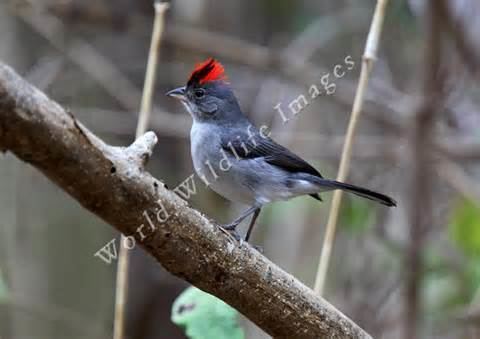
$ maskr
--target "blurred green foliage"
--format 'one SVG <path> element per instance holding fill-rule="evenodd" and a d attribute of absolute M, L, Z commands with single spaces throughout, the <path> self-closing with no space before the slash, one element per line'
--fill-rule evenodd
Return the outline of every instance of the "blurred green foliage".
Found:
<path fill-rule="evenodd" d="M 450 224 L 450 233 L 457 246 L 463 251 L 466 256 L 480 258 L 480 207 L 474 202 L 467 200 L 463 200 L 455 207 Z"/>
<path fill-rule="evenodd" d="M 453 243 L 463 252 L 464 256 L 460 262 L 453 262 L 443 252 L 427 250 L 425 259 L 427 272 L 424 277 L 424 302 L 430 313 L 433 317 L 444 315 L 444 310 L 453 310 L 461 306 L 469 305 L 479 290 L 480 286 L 480 207 L 475 203 L 469 200 L 460 200 L 455 206 L 451 215 L 449 226 L 449 233 Z"/>
<path fill-rule="evenodd" d="M 427 256 L 426 265 L 427 270 L 424 276 L 423 285 L 423 296 L 425 304 L 429 314 L 433 317 L 440 316 L 444 316 L 448 310 L 453 310 L 470 304 L 479 290 L 480 284 L 480 266 L 477 259 L 468 259 L 462 263 L 460 267 L 455 267 L 450 263 L 446 257 L 438 255 Z"/>
<path fill-rule="evenodd" d="M 340 225 L 342 225 L 342 228 L 353 233 L 360 233 L 366 230 L 373 224 L 372 221 L 374 217 L 375 210 L 371 207 L 371 203 L 367 200 L 363 199 L 345 197 L 344 202 L 340 216 Z"/>
<path fill-rule="evenodd" d="M 184 329 L 187 336 L 191 339 L 210 339 L 217 338 L 244 339 L 245 335 L 243 329 L 238 326 L 238 312 L 234 309 L 219 299 L 192 286 L 186 289 L 174 302 L 172 308 L 171 318 L 174 323 Z"/>

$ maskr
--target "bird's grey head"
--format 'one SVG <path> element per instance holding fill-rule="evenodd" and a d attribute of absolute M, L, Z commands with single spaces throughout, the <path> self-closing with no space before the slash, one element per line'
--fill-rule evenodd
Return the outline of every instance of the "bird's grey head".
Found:
<path fill-rule="evenodd" d="M 186 86 L 180 87 L 167 92 L 166 95 L 173 97 L 181 101 L 196 122 L 210 122 L 218 124 L 232 124 L 242 121 L 246 119 L 241 110 L 230 86 L 227 82 L 223 66 L 216 60 L 211 58 L 206 61 L 196 66 L 189 79 Z"/>

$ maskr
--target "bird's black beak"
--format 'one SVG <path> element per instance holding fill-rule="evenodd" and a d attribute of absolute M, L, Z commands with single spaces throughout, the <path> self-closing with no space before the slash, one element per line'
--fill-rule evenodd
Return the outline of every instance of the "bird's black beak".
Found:
<path fill-rule="evenodd" d="M 177 99 L 183 101 L 187 100 L 186 99 L 185 94 L 186 89 L 185 86 L 168 91 L 166 94 L 166 95 Z"/>

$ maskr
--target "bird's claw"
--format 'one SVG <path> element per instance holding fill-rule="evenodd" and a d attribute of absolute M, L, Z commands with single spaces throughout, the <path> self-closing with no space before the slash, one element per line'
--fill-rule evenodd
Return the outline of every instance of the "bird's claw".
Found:
<path fill-rule="evenodd" d="M 252 245 L 252 247 L 260 253 L 263 254 L 264 252 L 264 251 L 263 247 L 256 245 Z"/>
<path fill-rule="evenodd" d="M 225 233 L 231 236 L 232 237 L 241 244 L 243 243 L 243 240 L 236 230 L 235 228 L 228 228 L 224 226 L 221 226 L 220 229 Z M 231 225 L 227 225 L 225 226 L 229 226 Z"/>
<path fill-rule="evenodd" d="M 238 226 L 238 223 L 229 223 L 231 224 L 227 224 L 220 226 L 224 229 L 228 231 L 235 231 L 237 226 Z"/>
<path fill-rule="evenodd" d="M 221 225 L 220 228 L 223 232 L 229 235 L 239 242 L 239 246 L 241 246 L 245 243 L 247 243 L 239 234 L 236 230 L 237 225 L 239 224 L 235 224 L 231 224 Z M 263 248 L 260 246 L 255 245 L 251 245 L 254 249 L 263 254 Z"/>

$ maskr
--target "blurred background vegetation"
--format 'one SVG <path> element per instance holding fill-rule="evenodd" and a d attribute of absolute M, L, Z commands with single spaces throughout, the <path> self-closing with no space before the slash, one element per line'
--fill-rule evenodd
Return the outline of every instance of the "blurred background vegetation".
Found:
<path fill-rule="evenodd" d="M 351 196 L 345 196 L 325 296 L 329 301 L 377 338 L 403 338 L 411 297 L 405 292 L 410 260 L 421 260 L 420 289 L 419 338 L 480 338 L 480 126 L 478 73 L 472 72 L 472 61 L 457 51 L 452 37 L 446 45 L 445 86 L 444 98 L 435 115 L 435 141 L 445 148 L 430 164 L 432 208 L 420 242 L 412 242 L 409 209 L 418 202 L 409 184 L 413 171 L 410 123 L 419 106 L 425 67 L 425 1 L 390 1 L 377 63 L 374 68 L 363 115 L 355 141 L 349 181 L 393 196 L 398 202 L 397 209 L 387 209 Z M 327 177 L 335 177 L 359 71 L 363 47 L 375 4 L 374 0 L 264 0 L 254 1 L 174 0 L 167 15 L 154 100 L 155 109 L 150 126 L 160 138 L 148 170 L 172 188 L 193 173 L 188 137 L 191 119 L 179 104 L 163 95 L 169 89 L 184 84 L 194 64 L 212 55 L 223 63 L 244 111 L 256 123 L 271 126 L 273 138 L 307 159 Z M 35 170 L 8 154 L 0 156 L 0 339 L 111 338 L 116 265 L 108 265 L 92 255 L 118 233 L 87 211 Z M 153 19 L 152 0 L 4 0 L 0 2 L 0 57 L 43 91 L 73 112 L 84 124 L 108 142 L 117 145 L 129 145 L 134 136 Z M 251 242 L 264 247 L 264 255 L 311 287 L 315 276 L 331 195 L 326 193 L 322 204 L 307 197 L 271 205 L 263 211 Z M 127 332 L 129 338 L 185 338 L 185 333 L 170 320 L 171 304 L 188 285 L 166 272 L 138 248 L 132 254 Z M 285 125 L 273 107 L 279 103 L 287 104 L 327 73 L 336 85 L 335 94 L 318 96 L 308 107 Z M 463 27 L 464 41 L 478 54 L 480 25 L 480 5 L 474 0 L 450 1 L 451 16 Z M 230 204 L 202 185 L 190 204 L 222 224 L 232 219 L 242 207 Z M 334 78 L 333 69 L 351 55 L 356 67 L 341 78 Z M 249 338 L 266 338 L 265 334 L 245 319 L 241 320 Z"/>

